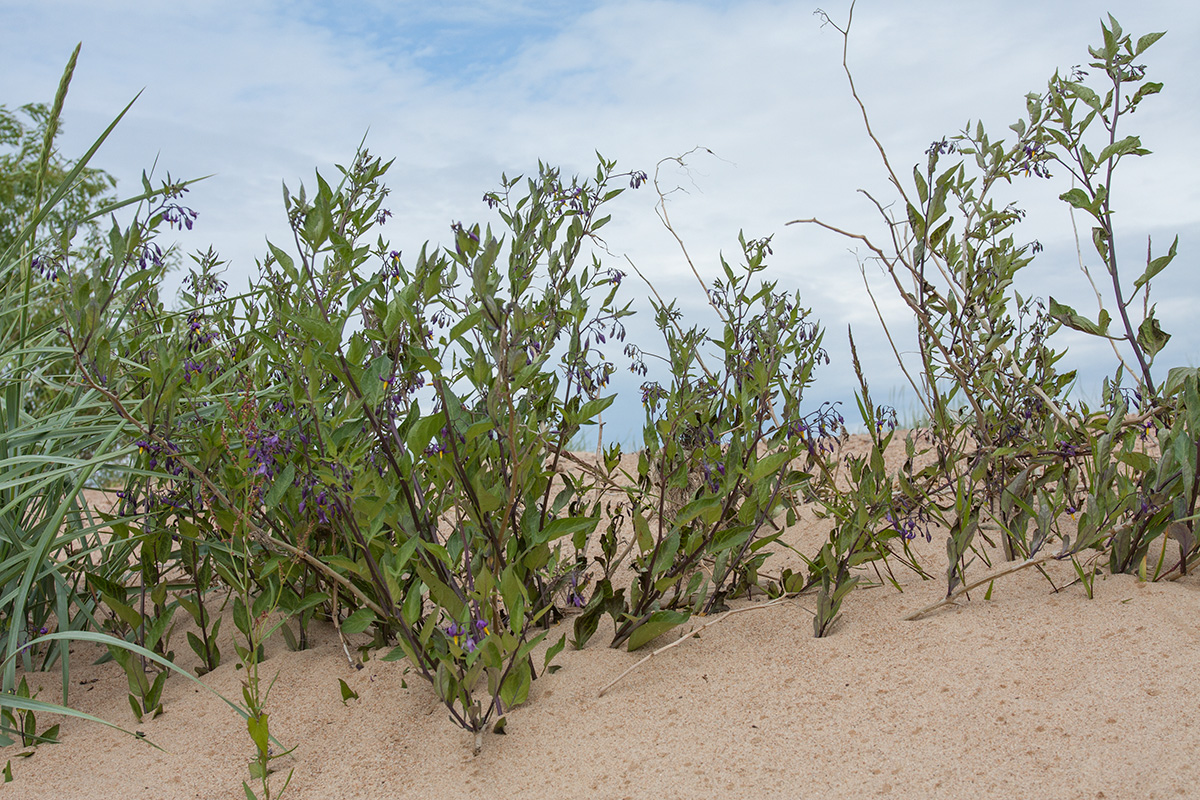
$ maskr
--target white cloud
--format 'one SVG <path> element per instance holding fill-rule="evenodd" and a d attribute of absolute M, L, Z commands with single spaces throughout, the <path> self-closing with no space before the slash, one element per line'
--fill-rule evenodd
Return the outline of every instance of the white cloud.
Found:
<path fill-rule="evenodd" d="M 734 259 L 739 228 L 752 237 L 775 233 L 775 277 L 799 288 L 829 329 L 827 341 L 836 361 L 818 384 L 844 394 L 850 380 L 844 329 L 852 321 L 880 371 L 875 384 L 899 383 L 846 241 L 810 227 L 784 227 L 787 220 L 811 216 L 879 238 L 885 229 L 858 187 L 889 203 L 893 196 L 841 72 L 841 36 L 794 2 L 496 2 L 331 4 L 215 2 L 181 3 L 0 2 L 4 80 L 0 103 L 51 99 L 64 61 L 77 40 L 85 43 L 67 107 L 64 151 L 78 154 L 142 86 L 147 90 L 97 159 L 130 192 L 154 158 L 176 177 L 217 173 L 188 196 L 202 217 L 187 247 L 215 246 L 246 276 L 267 237 L 285 241 L 280 189 L 349 161 L 364 131 L 373 152 L 397 159 L 389 178 L 395 219 L 382 230 L 409 253 L 425 239 L 444 239 L 451 220 L 484 218 L 480 197 L 502 173 L 531 173 L 540 158 L 569 172 L 592 172 L 594 149 L 630 168 L 653 170 L 655 162 L 701 144 L 716 154 L 689 157 L 689 172 L 664 168 L 664 186 L 687 190 L 671 196 L 671 215 L 699 267 L 714 275 L 719 251 Z M 926 0 L 901 4 L 858 2 L 849 53 L 856 84 L 897 173 L 906 180 L 929 142 L 980 118 L 997 136 L 1024 111 L 1024 93 L 1041 89 L 1052 70 L 1083 62 L 1109 4 Z M 1143 257 L 1145 231 L 1152 226 L 1163 251 L 1178 229 L 1183 253 L 1200 246 L 1200 194 L 1191 178 L 1200 166 L 1193 148 L 1200 129 L 1200 88 L 1192 78 L 1200 9 L 1156 0 L 1117 3 L 1113 12 L 1129 31 L 1170 30 L 1145 59 L 1166 90 L 1129 121 L 1156 155 L 1122 168 L 1118 202 L 1131 266 Z M 619 199 L 607 241 L 655 276 L 664 291 L 685 296 L 696 289 L 677 247 L 652 214 L 654 198 L 646 188 Z M 1069 219 L 1053 188 L 1032 181 L 1013 187 L 1031 211 L 1027 237 L 1042 239 L 1049 249 L 1028 275 L 1031 292 L 1050 285 L 1084 307 L 1089 291 L 1076 269 Z M 1196 297 L 1192 280 L 1171 276 L 1173 293 L 1159 308 L 1182 359 L 1199 348 L 1179 295 Z M 894 320 L 905 316 L 897 301 L 885 291 L 877 295 Z M 844 22 L 849 3 L 839 0 L 826 6 L 834 21 Z"/>

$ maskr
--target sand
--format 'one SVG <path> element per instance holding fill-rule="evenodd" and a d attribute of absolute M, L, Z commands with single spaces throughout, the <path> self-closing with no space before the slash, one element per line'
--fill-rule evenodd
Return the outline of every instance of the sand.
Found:
<path fill-rule="evenodd" d="M 583 651 L 567 648 L 555 661 L 562 669 L 535 680 L 528 704 L 509 712 L 507 735 L 486 734 L 480 755 L 472 755 L 473 736 L 453 726 L 428 686 L 403 666 L 370 658 L 359 670 L 350 664 L 330 624 L 313 623 L 313 648 L 290 653 L 279 635 L 268 642 L 263 676 L 279 675 L 268 704 L 272 733 L 295 752 L 276 766 L 296 771 L 285 798 L 788 798 L 833 797 L 942 798 L 1154 798 L 1200 796 L 1196 669 L 1200 652 L 1200 578 L 1146 584 L 1128 575 L 1098 576 L 1089 600 L 1069 565 L 1052 563 L 1053 586 L 1033 569 L 996 580 L 990 601 L 980 592 L 914 622 L 902 617 L 943 597 L 946 584 L 897 571 L 904 592 L 886 586 L 852 592 L 831 637 L 812 638 L 812 595 L 732 616 L 644 664 L 599 698 L 598 690 L 647 653 L 610 649 L 608 620 Z M 0 748 L 0 764 L 11 758 L 14 782 L 0 785 L 2 798 L 239 798 L 253 749 L 242 721 L 224 703 L 179 676 L 167 681 L 164 715 L 137 724 L 127 705 L 125 676 L 115 664 L 93 665 L 98 649 L 78 643 L 73 654 L 71 704 L 144 734 L 163 750 L 110 729 L 69 718 L 62 721 L 61 744 L 40 746 L 30 758 L 16 758 L 22 747 Z M 226 638 L 223 664 L 203 680 L 228 697 L 239 697 L 242 674 Z M 824 535 L 822 524 L 806 514 L 787 535 L 810 545 Z M 45 699 L 56 698 L 59 673 L 28 676 Z M 944 545 L 938 537 L 922 550 L 936 576 Z M 360 695 L 343 705 L 339 677 Z M 550 632 L 550 641 L 569 631 L 570 620 Z M 656 648 L 678 637 L 673 632 L 651 644 Z M 177 632 L 176 652 L 190 650 Z"/>

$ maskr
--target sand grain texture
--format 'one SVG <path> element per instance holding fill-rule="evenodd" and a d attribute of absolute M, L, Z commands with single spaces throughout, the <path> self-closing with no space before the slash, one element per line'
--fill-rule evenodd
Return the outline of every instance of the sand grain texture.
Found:
<path fill-rule="evenodd" d="M 565 650 L 556 661 L 563 669 L 535 680 L 529 704 L 510 712 L 507 736 L 486 735 L 482 754 L 471 756 L 471 736 L 453 726 L 427 686 L 411 674 L 402 690 L 403 664 L 369 660 L 360 671 L 350 667 L 330 626 L 314 625 L 314 648 L 289 653 L 278 636 L 269 642 L 263 676 L 280 674 L 268 704 L 272 732 L 296 752 L 281 768 L 296 767 L 289 798 L 778 798 L 841 797 L 934 798 L 1155 798 L 1200 796 L 1196 666 L 1200 661 L 1200 579 L 1148 584 L 1129 576 L 1098 576 L 1091 601 L 1077 584 L 1057 592 L 1033 569 L 998 580 L 991 600 L 973 598 L 910 623 L 901 617 L 942 597 L 945 584 L 899 573 L 905 592 L 879 587 L 853 592 L 832 637 L 813 639 L 809 596 L 732 617 L 644 665 L 599 698 L 598 690 L 645 654 L 608 649 L 611 625 L 606 621 L 584 651 Z M 177 676 L 167 682 L 164 716 L 136 725 L 127 705 L 125 676 L 115 664 L 91 666 L 98 650 L 76 645 L 70 698 L 76 707 L 146 733 L 166 753 L 101 726 L 64 719 L 60 745 L 43 746 L 29 759 L 14 758 L 20 747 L 0 749 L 0 762 L 12 757 L 15 782 L 0 787 L 3 798 L 239 798 L 252 748 L 241 720 L 220 701 Z M 203 679 L 231 698 L 241 694 L 228 623 L 222 631 L 224 664 Z M 30 676 L 46 700 L 56 697 L 59 675 Z M 788 535 L 819 541 L 808 515 Z M 344 679 L 361 696 L 343 707 L 337 678 Z M 1070 565 L 1051 564 L 1058 586 L 1070 583 Z M 933 558 L 944 545 L 937 536 L 926 551 Z M 550 642 L 569 629 L 569 622 L 550 633 Z M 177 632 L 176 652 L 189 649 Z"/>

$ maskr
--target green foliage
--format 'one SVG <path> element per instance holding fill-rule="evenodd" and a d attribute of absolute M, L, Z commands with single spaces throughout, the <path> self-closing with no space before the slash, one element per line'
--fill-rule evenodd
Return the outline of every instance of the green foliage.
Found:
<path fill-rule="evenodd" d="M 1192 528 L 1196 463 L 1187 388 L 1195 376 L 1178 373 L 1165 394 L 1154 382 L 1150 366 L 1167 341 L 1148 299 L 1152 280 L 1176 255 L 1177 240 L 1166 255 L 1151 258 L 1127 295 L 1118 268 L 1111 189 L 1115 167 L 1125 158 L 1148 154 L 1136 136 L 1117 136 L 1118 122 L 1162 86 L 1145 81 L 1146 68 L 1135 61 L 1163 34 L 1149 34 L 1134 42 L 1110 16 L 1090 64 L 1109 84 L 1101 93 L 1085 85 L 1086 72 L 1076 67 L 1068 78 L 1055 74 L 1046 93 L 1027 97 L 1028 118 L 1010 126 L 1017 138 L 1011 143 L 991 137 L 980 122 L 929 146 L 925 168 L 914 167 L 912 191 L 891 174 L 907 213 L 893 251 L 868 244 L 917 321 L 917 388 L 929 419 L 924 450 L 908 439 L 906 469 L 884 480 L 880 458 L 870 470 L 851 459 L 853 504 L 834 492 L 833 513 L 840 522 L 822 558 L 822 593 L 816 623 L 818 636 L 835 615 L 846 561 L 860 549 L 837 541 L 852 518 L 868 533 L 879 528 L 875 510 L 893 494 L 887 521 L 905 540 L 934 522 L 947 529 L 947 597 L 963 584 L 969 559 L 988 563 L 989 530 L 999 532 L 1006 558 L 1029 560 L 1055 539 L 1090 595 L 1090 576 L 1078 559 L 1089 548 L 1107 550 L 1112 571 L 1145 571 L 1149 545 L 1170 528 L 1180 544 L 1180 572 L 1197 553 Z M 1036 242 L 1019 246 L 1012 230 L 1025 214 L 1016 203 L 996 200 L 996 190 L 1025 178 L 1050 178 L 1052 165 L 1065 166 L 1075 184 L 1061 199 L 1094 218 L 1093 245 L 1111 280 L 1116 315 L 1124 334 L 1109 334 L 1114 315 L 1102 306 L 1095 322 L 1051 298 L 1047 307 L 1012 290 L 1013 281 L 1041 249 Z M 1124 359 L 1104 391 L 1105 412 L 1097 413 L 1067 399 L 1074 374 L 1056 370 L 1064 354 L 1050 349 L 1049 339 L 1062 325 L 1125 344 L 1136 364 L 1134 389 L 1121 388 Z M 879 424 L 864 383 L 860 409 L 869 429 Z M 1140 446 L 1157 427 L 1161 455 L 1156 461 Z M 1142 292 L 1143 320 L 1135 324 L 1127 310 Z M 913 458 L 925 454 L 935 456 L 923 470 L 912 470 Z M 1079 525 L 1073 543 L 1064 523 L 1077 514 Z"/>
<path fill-rule="evenodd" d="M 28 747 L 45 742 L 56 743 L 60 725 L 56 724 L 38 733 L 35 710 L 31 708 L 24 709 L 5 707 L 0 709 L 0 744 L 12 744 L 13 740 L 5 734 L 14 734 L 19 737 L 22 747 Z M 31 694 L 24 675 L 13 694 L 17 697 L 31 700 L 35 698 L 37 693 Z"/>
<path fill-rule="evenodd" d="M 69 244 L 81 225 L 94 243 L 101 230 L 92 215 L 95 210 L 113 200 L 114 178 L 103 171 L 86 167 L 76 172 L 76 164 L 61 157 L 54 145 L 62 131 L 58 111 L 42 103 L 31 103 L 14 110 L 0 104 L 0 178 L 0 250 L 6 250 L 20 239 L 26 224 L 43 210 L 45 200 L 63 185 L 67 190 L 44 218 L 45 227 L 56 233 L 55 246 L 60 246 L 64 236 Z"/>
<path fill-rule="evenodd" d="M 811 451 L 815 437 L 800 407 L 817 363 L 828 360 L 821 346 L 822 332 L 795 295 L 778 291 L 776 282 L 751 283 L 767 269 L 770 239 L 748 241 L 738 237 L 746 264 L 737 269 L 722 261 L 723 276 L 704 289 L 722 327 L 715 333 L 695 327 L 684 330 L 675 304 L 654 303 L 657 325 L 664 338 L 671 377 L 668 386 L 650 381 L 641 386 L 646 417 L 637 475 L 630 477 L 625 493 L 635 535 L 630 565 L 635 575 L 628 597 L 612 590 L 610 578 L 619 561 L 614 535 L 601 538 L 605 577 L 575 627 L 576 646 L 581 646 L 593 632 L 600 613 L 609 613 L 617 624 L 612 646 L 627 644 L 631 651 L 688 620 L 692 614 L 706 615 L 724 609 L 726 600 L 758 586 L 757 573 L 781 531 L 774 518 L 810 480 L 809 473 L 791 468 L 792 462 Z"/>
<path fill-rule="evenodd" d="M 795 293 L 766 278 L 772 240 L 739 238 L 741 261 L 703 287 L 716 324 L 690 325 L 676 301 L 652 302 L 667 374 L 650 376 L 642 344 L 624 340 L 631 308 L 597 238 L 614 200 L 647 178 L 599 157 L 594 176 L 567 178 L 547 164 L 484 195 L 495 224 L 453 223 L 446 246 L 425 246 L 407 261 L 374 232 L 387 216 L 386 162 L 360 148 L 350 165 L 283 196 L 293 239 L 271 245 L 247 291 L 230 295 L 215 251 L 195 255 L 179 311 L 167 310 L 157 294 L 171 258 L 153 243 L 162 226 L 191 225 L 185 183 L 145 184 L 128 223 L 96 229 L 106 179 L 79 161 L 58 161 L 52 147 L 74 58 L 52 107 L 26 106 L 32 129 L 0 108 L 0 141 L 14 148 L 0 186 L 0 343 L 0 646 L 4 729 L 30 743 L 40 736 L 33 713 L 58 708 L 31 697 L 16 672 L 61 664 L 64 696 L 69 675 L 62 641 L 99 641 L 127 673 L 133 715 L 160 714 L 180 608 L 198 627 L 186 639 L 207 672 L 222 663 L 222 610 L 230 611 L 246 729 L 254 751 L 246 797 L 272 797 L 278 743 L 270 733 L 264 642 L 279 630 L 293 649 L 307 646 L 309 624 L 323 618 L 385 660 L 406 660 L 479 746 L 488 727 L 498 733 L 566 644 L 565 634 L 533 658 L 554 623 L 573 615 L 572 645 L 582 649 L 609 616 L 613 646 L 634 650 L 742 597 L 816 591 L 815 636 L 833 634 L 847 596 L 864 582 L 896 584 L 896 565 L 928 578 L 911 542 L 945 531 L 947 599 L 979 584 L 967 574 L 999 549 L 1023 567 L 1069 558 L 1087 594 L 1102 557 L 1110 570 L 1158 579 L 1194 567 L 1200 470 L 1200 371 L 1178 367 L 1156 382 L 1151 369 L 1167 340 L 1148 300 L 1152 282 L 1176 257 L 1177 240 L 1127 287 L 1118 269 L 1111 190 L 1116 164 L 1149 151 L 1116 124 L 1159 88 L 1136 62 L 1159 34 L 1132 39 L 1110 18 L 1091 63 L 1108 85 L 1090 89 L 1082 72 L 1053 77 L 1005 142 L 977 123 L 931 145 L 908 183 L 891 174 L 904 215 L 897 221 L 876 201 L 896 237 L 889 249 L 865 241 L 916 321 L 914 358 L 903 364 L 921 401 L 923 428 L 904 435 L 904 466 L 889 471 L 884 454 L 897 450 L 896 410 L 874 404 L 851 337 L 859 414 L 871 440 L 866 454 L 842 455 L 843 418 L 833 406 L 805 406 L 825 336 Z M 1012 286 L 1041 248 L 1016 236 L 1024 211 L 1001 193 L 1058 165 L 1076 181 L 1061 199 L 1094 221 L 1093 245 L 1112 281 L 1112 304 L 1093 319 L 1057 301 L 1022 297 Z M 611 405 L 612 348 L 621 346 L 641 373 L 645 423 L 636 468 L 622 472 L 619 445 L 586 462 L 568 452 Z M 1096 411 L 1069 398 L 1074 377 L 1050 342 L 1062 325 L 1117 342 L 1136 367 L 1119 363 Z M 831 522 L 829 537 L 794 570 L 767 579 L 764 567 L 805 503 Z M 121 483 L 113 508 L 89 508 L 80 491 L 103 466 Z M 1176 541 L 1178 563 L 1153 544 Z M 87 246 L 75 246 L 78 230 L 98 233 Z M 340 680 L 342 703 L 358 695 Z M 1142 319 L 1128 314 L 1140 294 Z"/>

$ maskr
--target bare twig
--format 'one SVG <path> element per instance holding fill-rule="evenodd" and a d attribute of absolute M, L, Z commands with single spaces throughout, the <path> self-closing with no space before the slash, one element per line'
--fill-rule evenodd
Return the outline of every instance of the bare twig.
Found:
<path fill-rule="evenodd" d="M 941 600 L 904 617 L 904 621 L 913 621 L 926 614 L 943 606 L 953 603 L 957 598 L 966 593 L 998 578 L 1021 570 L 1061 558 L 1065 555 L 1051 553 L 1017 563 L 1004 568 L 957 590 Z"/>
<path fill-rule="evenodd" d="M 598 691 L 598 696 L 602 696 L 611 688 L 629 674 L 654 657 L 681 644 L 686 640 L 694 637 L 698 638 L 700 633 L 705 629 L 723 621 L 734 614 L 761 609 L 776 605 L 799 594 L 790 592 L 771 601 L 730 610 L 683 635 L 673 642 L 657 649 L 631 666 Z"/>

